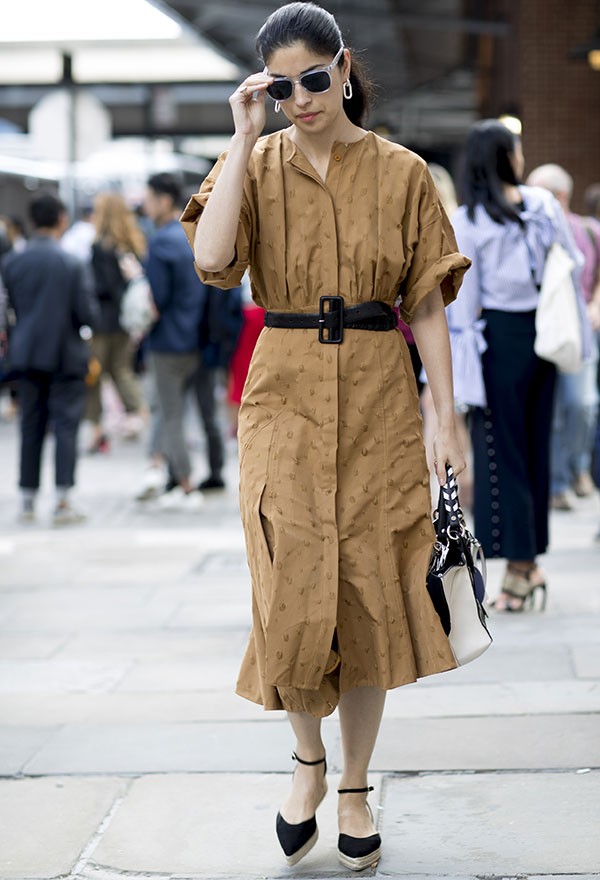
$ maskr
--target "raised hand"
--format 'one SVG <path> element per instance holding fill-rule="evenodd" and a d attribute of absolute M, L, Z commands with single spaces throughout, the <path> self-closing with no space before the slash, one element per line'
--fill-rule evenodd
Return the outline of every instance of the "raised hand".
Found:
<path fill-rule="evenodd" d="M 265 101 L 266 97 L 266 89 L 273 79 L 265 71 L 248 76 L 244 81 L 228 99 L 232 110 L 236 134 L 258 138 L 264 128 L 266 117 Z"/>

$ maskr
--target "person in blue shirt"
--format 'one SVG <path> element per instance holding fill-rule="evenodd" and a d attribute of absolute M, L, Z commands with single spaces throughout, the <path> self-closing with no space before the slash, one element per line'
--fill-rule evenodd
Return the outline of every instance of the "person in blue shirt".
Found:
<path fill-rule="evenodd" d="M 189 245 L 179 222 L 181 196 L 179 184 L 174 175 L 167 173 L 152 175 L 148 181 L 144 205 L 146 215 L 152 220 L 156 228 L 149 240 L 145 269 L 159 317 L 151 330 L 148 341 L 149 359 L 155 382 L 161 417 L 162 442 L 172 478 L 176 485 L 158 500 L 165 506 L 194 508 L 200 505 L 201 497 L 191 482 L 191 463 L 185 440 L 183 419 L 185 396 L 194 379 L 200 365 L 199 328 L 205 304 L 204 289 L 189 259 Z"/>

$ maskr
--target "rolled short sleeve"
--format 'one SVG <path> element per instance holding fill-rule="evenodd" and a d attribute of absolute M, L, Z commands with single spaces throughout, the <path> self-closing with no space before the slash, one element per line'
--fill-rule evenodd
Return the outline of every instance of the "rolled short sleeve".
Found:
<path fill-rule="evenodd" d="M 223 269 L 215 272 L 205 271 L 195 264 L 196 271 L 203 283 L 225 289 L 241 286 L 241 280 L 249 265 L 251 249 L 254 238 L 254 214 L 251 205 L 249 181 L 247 176 L 242 199 L 242 204 L 235 245 L 235 253 L 233 261 Z M 182 214 L 180 220 L 191 247 L 194 251 L 194 241 L 198 221 L 207 203 L 228 153 L 223 153 L 202 184 L 199 191 L 191 197 Z"/>
<path fill-rule="evenodd" d="M 410 262 L 407 272 L 400 287 L 401 300 L 399 313 L 406 324 L 410 322 L 420 302 L 440 284 L 445 306 L 456 298 L 464 274 L 470 265 L 471 260 L 458 251 L 453 229 L 443 207 L 439 201 L 435 185 L 427 167 L 423 166 L 421 172 L 422 176 L 414 197 L 417 209 L 412 215 L 412 222 L 408 224 L 407 237 L 407 252 Z"/>

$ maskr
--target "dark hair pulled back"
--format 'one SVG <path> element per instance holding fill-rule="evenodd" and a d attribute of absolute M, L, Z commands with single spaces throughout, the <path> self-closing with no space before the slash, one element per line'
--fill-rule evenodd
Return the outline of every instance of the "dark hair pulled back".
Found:
<path fill-rule="evenodd" d="M 292 2 L 281 7 L 269 16 L 258 33 L 256 45 L 260 57 L 266 64 L 276 50 L 301 42 L 313 53 L 335 56 L 341 45 L 345 45 L 341 31 L 333 15 L 313 2 Z M 351 67 L 350 80 L 352 87 L 352 98 L 343 100 L 344 109 L 351 122 L 357 125 L 362 125 L 366 119 L 374 94 L 374 89 L 361 64 L 353 55 Z M 343 66 L 344 60 L 342 55 L 338 65 Z"/>
<path fill-rule="evenodd" d="M 492 219 L 496 222 L 502 224 L 509 220 L 522 224 L 522 220 L 516 207 L 507 200 L 504 194 L 504 183 L 515 186 L 520 183 L 516 176 L 510 157 L 514 153 L 518 138 L 503 124 L 497 120 L 489 119 L 476 123 L 471 129 L 466 141 L 462 183 L 462 194 L 469 218 L 473 222 L 476 205 L 481 204 Z"/>

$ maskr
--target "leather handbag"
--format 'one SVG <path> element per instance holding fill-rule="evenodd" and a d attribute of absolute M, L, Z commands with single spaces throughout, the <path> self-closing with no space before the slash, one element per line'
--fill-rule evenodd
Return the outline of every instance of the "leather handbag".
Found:
<path fill-rule="evenodd" d="M 483 606 L 485 594 L 486 574 L 485 558 L 480 544 L 467 527 L 459 502 L 457 482 L 451 467 L 447 465 L 447 483 L 440 488 L 438 507 L 433 516 L 436 537 L 427 578 L 428 591 L 458 665 L 464 665 L 480 656 L 492 644 L 492 637 L 487 626 L 487 614 Z"/>

